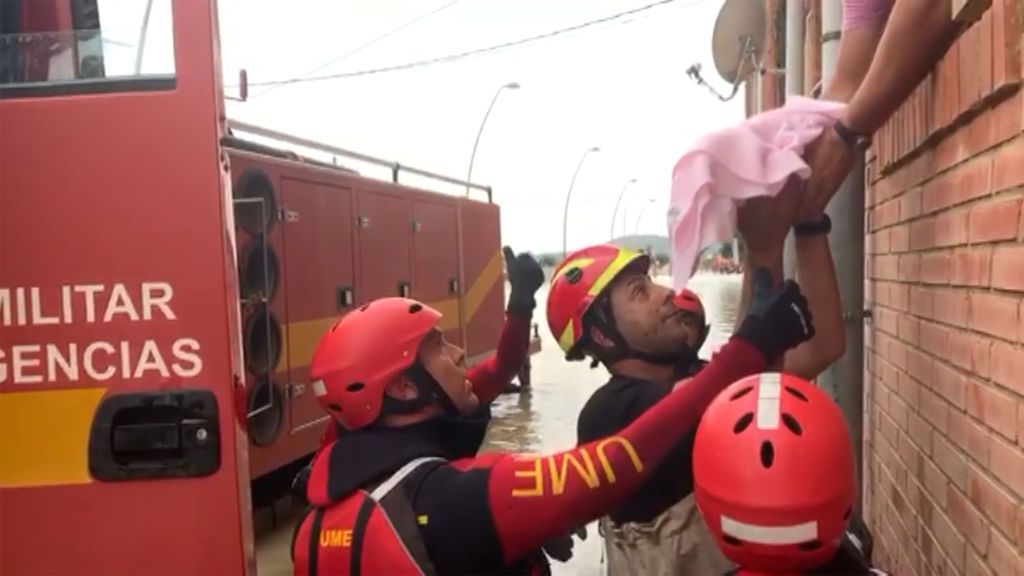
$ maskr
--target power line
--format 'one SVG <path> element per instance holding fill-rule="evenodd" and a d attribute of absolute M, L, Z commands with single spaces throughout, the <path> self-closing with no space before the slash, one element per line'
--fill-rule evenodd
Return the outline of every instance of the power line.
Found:
<path fill-rule="evenodd" d="M 249 83 L 249 86 L 275 86 L 279 85 L 321 81 L 371 75 L 404 70 L 429 65 L 449 62 L 513 47 L 577 31 L 616 20 L 674 2 L 677 0 L 660 0 L 642 6 L 572 26 L 508 42 L 458 53 L 428 59 L 376 68 L 317 76 L 284 80 L 275 80 Z M 708 0 L 692 0 L 681 6 L 692 6 Z"/>
<path fill-rule="evenodd" d="M 250 100 L 267 94 L 280 87 L 304 80 L 314 74 L 352 56 L 371 46 L 396 34 L 444 10 L 461 1 L 462 0 L 453 0 L 429 12 L 422 14 L 398 27 L 372 39 L 345 53 L 315 68 L 303 73 L 296 77 L 272 85 L 266 90 L 251 97 Z M 254 82 L 251 86 L 263 85 Z"/>

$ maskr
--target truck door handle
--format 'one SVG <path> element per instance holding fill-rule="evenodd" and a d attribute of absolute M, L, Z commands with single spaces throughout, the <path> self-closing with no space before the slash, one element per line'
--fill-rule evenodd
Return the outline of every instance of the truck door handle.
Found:
<path fill-rule="evenodd" d="M 352 287 L 338 287 L 337 306 L 339 311 L 352 306 L 354 302 L 354 293 Z"/>
<path fill-rule="evenodd" d="M 407 282 L 403 282 L 399 284 L 399 295 L 404 298 L 409 298 L 411 293 L 411 284 Z"/>
<path fill-rule="evenodd" d="M 212 474 L 220 467 L 220 438 L 216 396 L 210 390 L 184 389 L 164 392 L 117 394 L 106 397 L 96 412 L 90 435 L 89 452 L 90 471 L 97 480 L 114 481 L 165 478 L 200 477 Z"/>
<path fill-rule="evenodd" d="M 449 285 L 449 294 L 459 294 L 459 278 L 451 278 Z"/>

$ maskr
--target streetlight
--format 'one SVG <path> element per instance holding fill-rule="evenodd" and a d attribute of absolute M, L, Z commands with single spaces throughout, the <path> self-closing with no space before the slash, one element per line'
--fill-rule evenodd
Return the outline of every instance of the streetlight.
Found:
<path fill-rule="evenodd" d="M 612 218 L 611 225 L 610 239 L 614 239 L 615 235 L 614 229 L 617 215 L 620 205 L 622 199 L 625 192 L 629 185 L 637 182 L 636 178 L 633 178 L 627 181 L 626 181 L 621 190 L 616 203 Z"/>
<path fill-rule="evenodd" d="M 637 235 L 638 233 L 639 224 L 646 208 L 655 201 L 653 198 L 649 198 L 644 204 L 641 209 L 635 222 L 634 229 L 634 235 Z"/>
<path fill-rule="evenodd" d="M 563 221 L 563 260 L 567 255 L 567 224 L 570 200 L 574 185 L 579 172 L 587 156 L 592 152 L 599 152 L 600 148 L 595 146 L 586 150 L 580 160 L 575 171 L 566 197 Z"/>
<path fill-rule="evenodd" d="M 489 116 L 499 96 L 504 89 L 517 90 L 521 86 L 516 82 L 509 82 L 499 87 L 491 101 L 482 121 L 475 140 L 471 155 L 467 177 L 466 196 L 468 197 L 470 193 L 470 184 L 475 157 L 480 139 Z"/>

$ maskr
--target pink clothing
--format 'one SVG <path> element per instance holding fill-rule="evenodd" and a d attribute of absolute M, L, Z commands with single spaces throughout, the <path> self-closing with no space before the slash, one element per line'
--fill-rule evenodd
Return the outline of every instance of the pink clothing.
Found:
<path fill-rule="evenodd" d="M 736 125 L 704 136 L 674 166 L 669 215 L 673 284 L 677 291 L 684 287 L 695 269 L 699 253 L 709 245 L 732 240 L 736 230 L 736 209 L 746 199 L 758 196 L 775 196 L 792 175 L 805 179 L 810 175 L 810 167 L 801 159 L 806 146 L 842 116 L 847 104 L 793 96 L 784 107 L 771 110 L 745 120 Z"/>
<path fill-rule="evenodd" d="M 843 0 L 842 10 L 843 16 L 842 30 L 847 30 L 859 27 L 870 23 L 876 20 L 886 18 L 891 11 L 895 0 Z M 836 1 L 834 0 L 824 0 L 827 1 Z"/>

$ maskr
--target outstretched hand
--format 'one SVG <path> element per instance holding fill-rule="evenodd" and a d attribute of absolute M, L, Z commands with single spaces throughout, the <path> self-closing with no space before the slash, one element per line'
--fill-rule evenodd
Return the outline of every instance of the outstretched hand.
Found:
<path fill-rule="evenodd" d="M 854 157 L 852 150 L 839 136 L 832 127 L 824 129 L 820 136 L 809 145 L 805 154 L 805 160 L 810 167 L 811 173 L 805 184 L 805 190 L 800 203 L 799 216 L 801 220 L 815 220 L 819 218 L 853 167 Z"/>
<path fill-rule="evenodd" d="M 517 255 L 508 245 L 503 248 L 508 280 L 511 286 L 508 309 L 513 312 L 527 315 L 531 314 L 536 305 L 535 295 L 544 282 L 544 274 L 540 265 L 534 257 L 525 252 Z"/>

